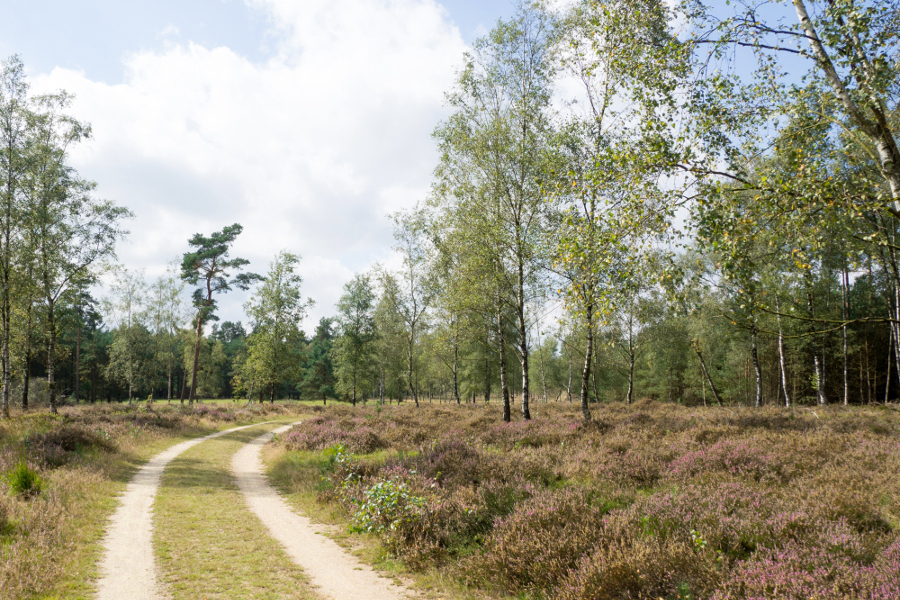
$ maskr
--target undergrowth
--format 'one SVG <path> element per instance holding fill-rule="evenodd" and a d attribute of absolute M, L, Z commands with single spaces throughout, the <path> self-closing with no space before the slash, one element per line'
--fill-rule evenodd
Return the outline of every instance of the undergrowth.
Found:
<path fill-rule="evenodd" d="M 98 405 L 61 408 L 59 416 L 41 412 L 28 413 L 0 423 L 0 600 L 38 598 L 83 598 L 92 596 L 91 584 L 106 520 L 116 506 L 115 497 L 141 462 L 175 441 L 213 432 L 232 423 L 264 420 L 267 416 L 308 411 L 304 405 L 280 404 L 236 408 L 202 404 L 183 407 L 179 405 Z"/>
<path fill-rule="evenodd" d="M 900 597 L 900 411 L 895 407 L 831 407 L 815 411 L 689 408 L 646 401 L 633 406 L 607 405 L 596 408 L 594 422 L 583 423 L 568 405 L 537 405 L 534 421 L 503 424 L 494 406 L 439 406 L 372 408 L 329 407 L 293 429 L 278 440 L 285 449 L 300 453 L 325 452 L 318 461 L 294 461 L 318 472 L 292 478 L 296 486 L 315 486 L 320 502 L 341 508 L 351 530 L 377 535 L 386 550 L 413 570 L 437 571 L 484 592 L 538 599 L 591 600 L 630 598 L 701 599 L 886 599 Z"/>

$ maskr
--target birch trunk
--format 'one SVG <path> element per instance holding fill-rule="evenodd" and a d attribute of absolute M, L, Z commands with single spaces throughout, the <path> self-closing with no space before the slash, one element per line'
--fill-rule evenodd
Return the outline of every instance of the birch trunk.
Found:
<path fill-rule="evenodd" d="M 518 267 L 517 304 L 516 310 L 519 330 L 519 357 L 521 365 L 522 375 L 522 400 L 521 409 L 523 417 L 526 421 L 531 419 L 529 401 L 530 403 L 529 374 L 528 370 L 529 360 L 529 352 L 527 336 L 527 325 L 525 317 L 524 276 L 522 263 Z"/>
<path fill-rule="evenodd" d="M 778 351 L 780 372 L 785 401 L 785 407 L 789 408 L 791 404 L 791 399 L 788 390 L 788 385 L 785 365 L 783 341 L 783 332 L 780 312 L 780 300 L 776 298 L 776 308 L 778 332 Z"/>
<path fill-rule="evenodd" d="M 503 422 L 511 422 L 511 411 L 509 390 L 507 380 L 505 346 L 505 337 L 503 332 L 502 319 L 502 307 L 498 301 L 497 308 L 497 321 L 499 360 L 501 391 L 503 403 Z"/>
<path fill-rule="evenodd" d="M 590 421 L 592 417 L 589 408 L 589 395 L 588 388 L 591 372 L 593 348 L 593 340 L 592 305 L 589 305 L 585 313 L 587 344 L 586 342 L 585 359 L 582 372 L 582 382 L 580 398 L 582 413 L 585 421 Z"/>
<path fill-rule="evenodd" d="M 751 323 L 751 356 L 754 369 L 755 381 L 756 387 L 754 405 L 757 409 L 762 406 L 762 374 L 758 354 L 758 344 L 755 317 Z"/>

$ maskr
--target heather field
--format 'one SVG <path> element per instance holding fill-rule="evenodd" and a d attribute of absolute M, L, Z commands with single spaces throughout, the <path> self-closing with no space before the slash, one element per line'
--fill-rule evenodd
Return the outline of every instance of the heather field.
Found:
<path fill-rule="evenodd" d="M 60 408 L 59 416 L 37 411 L 0 422 L 0 599 L 51 598 L 86 598 L 94 595 L 90 584 L 97 573 L 96 563 L 107 519 L 117 504 L 116 495 L 121 492 L 138 466 L 155 454 L 176 442 L 237 425 L 301 413 L 307 410 L 303 405 L 278 403 L 274 405 L 197 404 L 190 406 L 139 403 L 132 406 L 117 404 Z"/>
<path fill-rule="evenodd" d="M 278 439 L 282 450 L 269 469 L 276 482 L 298 494 L 312 493 L 353 531 L 377 540 L 385 557 L 399 560 L 412 572 L 465 585 L 468 597 L 550 598 L 568 600 L 639 598 L 656 599 L 900 599 L 900 409 L 896 406 L 800 409 L 694 408 L 644 401 L 632 406 L 613 404 L 594 408 L 594 422 L 581 423 L 572 404 L 536 405 L 532 422 L 499 423 L 498 406 L 317 407 L 315 415 Z"/>

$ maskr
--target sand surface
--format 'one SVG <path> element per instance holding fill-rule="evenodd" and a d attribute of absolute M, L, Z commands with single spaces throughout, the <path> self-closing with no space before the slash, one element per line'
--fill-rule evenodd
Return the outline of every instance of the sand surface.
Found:
<path fill-rule="evenodd" d="M 371 568 L 347 553 L 333 541 L 322 534 L 308 518 L 294 512 L 265 479 L 260 452 L 265 443 L 271 439 L 273 434 L 285 431 L 291 426 L 285 426 L 257 438 L 240 449 L 233 458 L 232 468 L 249 507 L 267 527 L 274 538 L 280 542 L 294 562 L 302 567 L 319 593 L 333 600 L 398 600 L 412 597 L 402 588 L 375 573 Z"/>
<path fill-rule="evenodd" d="M 139 469 L 120 498 L 121 504 L 111 518 L 103 543 L 104 552 L 100 564 L 101 577 L 96 584 L 98 600 L 164 600 L 170 597 L 159 583 L 152 544 L 153 531 L 152 522 L 152 507 L 165 466 L 181 453 L 202 442 L 239 430 L 264 424 L 259 423 L 251 425 L 238 427 L 177 444 L 156 456 Z"/>

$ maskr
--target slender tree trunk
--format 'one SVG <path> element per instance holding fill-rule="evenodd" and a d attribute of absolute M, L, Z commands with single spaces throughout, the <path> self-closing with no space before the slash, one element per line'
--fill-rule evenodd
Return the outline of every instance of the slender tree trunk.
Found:
<path fill-rule="evenodd" d="M 893 341 L 893 336 L 889 336 L 889 347 L 887 357 L 886 379 L 886 383 L 884 400 L 884 404 L 888 403 L 890 389 L 891 377 L 891 356 Z"/>
<path fill-rule="evenodd" d="M 414 366 L 414 330 L 415 325 L 411 325 L 410 334 L 408 338 L 408 382 L 411 395 L 414 399 L 415 405 L 418 409 L 419 403 L 416 387 L 413 376 Z"/>
<path fill-rule="evenodd" d="M 30 341 L 26 341 L 26 346 L 23 370 L 23 381 L 22 400 L 21 404 L 23 412 L 28 410 L 29 406 L 30 374 L 30 365 L 32 358 L 32 351 L 30 345 Z"/>
<path fill-rule="evenodd" d="M 867 404 L 871 404 L 873 396 L 872 385 L 873 377 L 871 373 L 870 366 L 870 360 L 868 339 L 866 338 L 864 348 L 865 350 L 866 376 Z"/>
<path fill-rule="evenodd" d="M 628 387 L 627 391 L 626 400 L 627 404 L 629 405 L 633 403 L 634 378 L 635 358 L 635 354 L 632 352 L 630 352 L 629 357 L 629 364 Z"/>
<path fill-rule="evenodd" d="M 783 333 L 780 304 L 780 300 L 776 295 L 776 316 L 778 331 L 777 343 L 780 374 L 785 401 L 785 407 L 789 408 L 791 404 L 791 399 L 788 390 L 787 373 L 785 365 L 785 359 L 783 343 Z"/>
<path fill-rule="evenodd" d="M 758 408 L 762 406 L 762 374 L 758 354 L 757 332 L 755 316 L 751 320 L 751 355 L 755 377 L 755 395 L 754 406 Z"/>
<path fill-rule="evenodd" d="M 580 398 L 582 414 L 585 421 L 590 421 L 592 417 L 589 408 L 589 394 L 588 389 L 591 372 L 593 349 L 593 307 L 590 303 L 586 308 L 585 314 L 586 328 L 586 343 L 585 358 L 582 373 L 582 381 Z"/>
<path fill-rule="evenodd" d="M 894 358 L 896 374 L 899 382 L 900 380 L 900 282 L 895 281 L 894 288 L 894 320 L 891 324 L 894 338 Z M 891 252 L 894 252 L 892 247 Z"/>
<path fill-rule="evenodd" d="M 629 406 L 633 401 L 635 354 L 634 345 L 633 323 L 631 314 L 629 317 L 629 327 L 628 350 L 629 363 L 628 384 L 626 398 L 626 402 Z"/>
<path fill-rule="evenodd" d="M 187 386 L 188 376 L 187 367 L 184 367 L 183 370 L 182 384 L 180 396 L 180 402 L 183 406 L 185 399 L 187 392 Z"/>
<path fill-rule="evenodd" d="M 707 405 L 706 394 L 706 383 L 702 367 L 700 368 L 701 375 L 701 381 L 702 401 L 704 407 L 708 406 Z"/>
<path fill-rule="evenodd" d="M 54 358 L 56 342 L 55 311 L 55 301 L 48 298 L 47 324 L 48 332 L 48 361 L 47 365 L 48 381 L 48 393 L 51 413 L 55 414 L 58 412 L 56 404 L 55 362 Z"/>
<path fill-rule="evenodd" d="M 692 345 L 698 357 L 703 375 L 709 385 L 714 398 L 718 406 L 723 406 L 720 396 L 710 375 L 698 343 L 695 340 Z"/>
<path fill-rule="evenodd" d="M 827 405 L 827 399 L 824 392 L 824 375 L 823 364 L 817 351 L 814 346 L 813 351 L 814 371 L 816 375 L 816 383 L 817 403 L 820 405 Z M 812 291 L 811 290 L 811 284 L 808 280 L 807 299 L 807 309 L 810 319 L 814 319 L 815 317 Z"/>
<path fill-rule="evenodd" d="M 528 370 L 529 362 L 529 352 L 527 336 L 527 325 L 525 317 L 524 278 L 523 266 L 520 261 L 518 269 L 517 310 L 517 316 L 519 328 L 519 355 L 522 371 L 522 403 L 521 408 L 523 417 L 526 421 L 531 419 L 529 402 L 530 398 L 529 379 L 529 374 Z"/>
<path fill-rule="evenodd" d="M 540 330 L 540 323 L 537 327 L 538 331 L 538 345 L 540 356 L 540 364 L 542 385 L 543 397 L 543 401 L 546 405 L 547 401 L 547 392 L 545 370 L 544 364 L 543 349 Z"/>
<path fill-rule="evenodd" d="M 74 397 L 76 405 L 80 400 L 80 352 L 82 332 L 82 326 L 79 318 L 78 327 L 77 325 L 76 342 L 74 384 Z"/>
<path fill-rule="evenodd" d="M 484 347 L 485 367 L 484 392 L 484 403 L 488 404 L 490 400 L 491 388 L 490 350 L 489 337 L 489 331 L 486 337 L 486 342 Z"/>
<path fill-rule="evenodd" d="M 33 304 L 30 300 L 26 312 L 26 325 L 24 341 L 24 358 L 23 373 L 22 408 L 23 412 L 28 410 L 29 404 L 30 376 L 30 367 L 32 359 L 32 341 L 31 337 L 33 314 Z"/>
<path fill-rule="evenodd" d="M 844 322 L 841 327 L 842 331 L 842 349 L 843 371 L 843 404 L 848 406 L 849 402 L 848 340 L 847 320 L 849 319 L 849 307 L 848 290 L 849 282 L 847 269 L 845 265 L 841 273 L 842 291 L 842 319 Z"/>
<path fill-rule="evenodd" d="M 827 399 L 824 393 L 824 370 L 821 358 L 818 351 L 814 350 L 814 367 L 817 378 L 817 398 L 819 405 L 827 405 Z"/>
<path fill-rule="evenodd" d="M 0 249 L 0 278 L 2 278 L 2 289 L 0 289 L 0 318 L 2 318 L 2 334 L 0 364 L 2 368 L 2 417 L 9 420 L 10 416 L 11 371 L 9 346 L 11 333 L 11 298 L 10 283 L 12 252 L 12 230 L 13 204 L 15 197 L 16 179 L 13 161 L 16 154 L 15 142 L 12 134 L 14 130 L 13 121 L 14 117 L 7 112 L 4 125 L 7 132 L 7 144 L 6 185 L 4 203 L 2 249 Z"/>
<path fill-rule="evenodd" d="M 502 306 L 498 300 L 497 307 L 497 321 L 498 339 L 499 361 L 501 391 L 503 403 L 503 422 L 511 422 L 511 414 L 510 397 L 507 379 L 506 367 L 505 338 L 503 330 L 502 317 Z"/>
<path fill-rule="evenodd" d="M 453 393 L 456 400 L 457 404 L 460 404 L 460 399 L 458 381 L 458 353 L 458 345 L 454 340 L 454 348 L 453 367 L 452 371 L 453 379 Z"/>
<path fill-rule="evenodd" d="M 199 363 L 200 348 L 202 340 L 202 331 L 203 323 L 202 312 L 198 312 L 196 334 L 193 362 L 193 367 L 191 375 L 191 381 L 189 395 L 189 403 L 193 403 L 195 399 L 195 394 L 197 378 L 197 374 Z M 209 299 L 211 301 L 211 295 Z"/>

